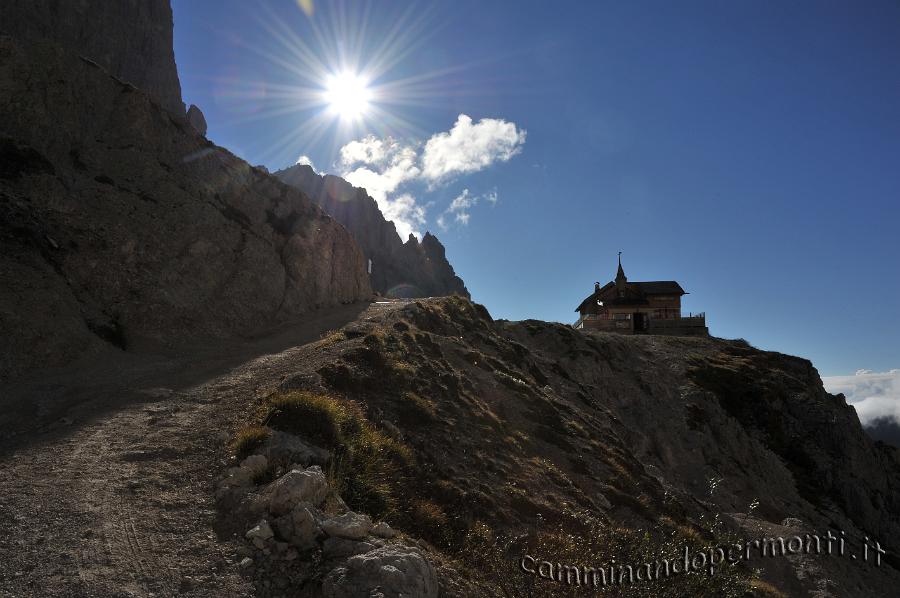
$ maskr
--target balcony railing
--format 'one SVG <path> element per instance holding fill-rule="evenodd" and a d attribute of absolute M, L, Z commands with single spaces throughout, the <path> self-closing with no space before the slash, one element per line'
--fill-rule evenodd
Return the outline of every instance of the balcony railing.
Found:
<path fill-rule="evenodd" d="M 671 326 L 686 325 L 701 326 L 705 325 L 705 312 L 700 312 L 696 314 L 690 311 L 687 315 L 655 317 L 653 313 L 644 312 L 645 317 L 652 322 L 654 326 Z M 611 327 L 616 325 L 612 323 L 619 322 L 625 326 L 629 326 L 632 319 L 632 314 L 587 314 L 579 318 L 573 325 L 576 328 L 581 328 L 586 321 L 602 321 L 605 327 Z"/>

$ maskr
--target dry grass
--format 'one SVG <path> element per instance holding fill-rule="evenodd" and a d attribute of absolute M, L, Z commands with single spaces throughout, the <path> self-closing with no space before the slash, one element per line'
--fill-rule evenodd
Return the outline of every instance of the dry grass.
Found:
<path fill-rule="evenodd" d="M 598 590 L 607 595 L 628 597 L 649 596 L 663 597 L 708 596 L 742 597 L 751 586 L 746 572 L 733 567 L 720 568 L 713 574 L 678 574 L 658 580 L 628 582 L 626 573 L 625 582 L 603 592 L 602 588 L 580 587 L 527 574 L 519 568 L 519 559 L 526 554 L 538 561 L 578 567 L 582 572 L 585 567 L 608 569 L 612 563 L 616 563 L 615 576 L 619 575 L 622 566 L 642 567 L 646 564 L 653 566 L 662 559 L 677 559 L 687 545 L 693 553 L 707 547 L 679 534 L 679 530 L 658 524 L 646 529 L 604 526 L 599 523 L 573 520 L 518 537 L 495 532 L 487 523 L 476 521 L 470 528 L 458 557 L 463 567 L 486 577 L 483 581 L 496 595 L 511 598 L 538 598 L 554 596 L 575 596 L 594 595 Z"/>
<path fill-rule="evenodd" d="M 398 417 L 399 421 L 403 426 L 413 428 L 425 426 L 434 421 L 436 417 L 436 406 L 434 401 L 422 397 L 416 393 L 412 392 L 406 392 L 401 395 L 402 399 L 399 410 Z"/>
<path fill-rule="evenodd" d="M 750 585 L 754 589 L 754 594 L 776 598 L 788 598 L 788 596 L 772 584 L 759 579 L 751 580 Z"/>
<path fill-rule="evenodd" d="M 239 461 L 256 452 L 265 442 L 269 438 L 270 434 L 269 430 L 259 425 L 249 425 L 239 430 L 229 446 L 232 452 Z"/>
<path fill-rule="evenodd" d="M 397 509 L 402 483 L 414 462 L 410 448 L 373 427 L 355 403 L 331 396 L 304 391 L 295 391 L 272 396 L 265 407 L 265 423 L 275 429 L 302 437 L 312 443 L 330 449 L 333 455 L 328 474 L 332 486 L 352 509 L 365 512 L 377 518 L 385 517 Z"/>
<path fill-rule="evenodd" d="M 326 347 L 335 344 L 344 340 L 347 338 L 343 330 L 331 330 L 321 334 L 319 343 L 321 347 Z"/>

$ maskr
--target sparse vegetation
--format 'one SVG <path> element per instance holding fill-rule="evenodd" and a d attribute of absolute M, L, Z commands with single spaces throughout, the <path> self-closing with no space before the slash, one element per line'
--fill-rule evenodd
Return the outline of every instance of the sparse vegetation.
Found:
<path fill-rule="evenodd" d="M 320 337 L 320 342 L 321 346 L 326 347 L 334 344 L 344 340 L 347 338 L 345 332 L 342 330 L 333 330 L 323 333 Z"/>
<path fill-rule="evenodd" d="M 751 580 L 750 585 L 753 589 L 755 594 L 760 596 L 764 596 L 772 598 L 788 598 L 786 594 L 781 591 L 773 585 L 765 581 L 759 579 Z"/>
<path fill-rule="evenodd" d="M 230 448 L 235 456 L 239 461 L 254 453 L 258 449 L 262 446 L 269 437 L 271 433 L 266 428 L 258 425 L 250 425 L 239 430 L 231 444 Z"/>
<path fill-rule="evenodd" d="M 317 445 L 331 450 L 333 455 L 328 472 L 332 486 L 354 510 L 365 512 L 377 518 L 383 518 L 398 508 L 400 483 L 406 476 L 414 460 L 408 447 L 373 427 L 365 417 L 359 406 L 351 401 L 305 391 L 295 391 L 272 396 L 264 408 L 266 424 L 275 429 L 300 436 Z"/>
<path fill-rule="evenodd" d="M 434 401 L 422 397 L 414 392 L 406 392 L 402 394 L 403 401 L 398 413 L 398 418 L 401 424 L 411 427 L 419 427 L 434 420 L 436 416 L 436 407 Z"/>
<path fill-rule="evenodd" d="M 575 596 L 612 591 L 612 595 L 627 597 L 648 596 L 662 597 L 707 596 L 740 597 L 751 587 L 775 589 L 767 584 L 758 585 L 746 570 L 728 565 L 716 569 L 712 576 L 705 570 L 698 573 L 679 573 L 657 579 L 629 581 L 629 565 L 633 573 L 649 564 L 654 572 L 658 561 L 664 571 L 664 558 L 671 562 L 681 560 L 686 546 L 694 554 L 707 550 L 711 544 L 718 545 L 716 540 L 704 540 L 694 533 L 683 535 L 683 526 L 672 528 L 664 518 L 646 528 L 633 529 L 606 525 L 600 522 L 573 519 L 554 526 L 545 526 L 532 533 L 515 536 L 507 533 L 497 533 L 484 521 L 476 521 L 469 529 L 458 558 L 469 569 L 490 577 L 490 584 L 496 595 L 512 598 L 538 598 L 554 596 Z M 593 573 L 584 584 L 586 572 L 602 569 L 609 579 L 616 578 L 616 584 L 592 586 Z M 534 575 L 521 570 L 521 560 L 526 554 L 535 560 L 525 563 L 536 571 Z M 552 572 L 554 579 L 546 579 L 537 574 L 539 565 L 546 574 Z M 609 576 L 610 566 L 614 567 L 614 574 Z M 560 569 L 564 572 L 561 581 L 558 576 Z M 619 575 L 623 575 L 624 583 L 619 583 Z M 765 595 L 780 596 L 779 592 Z"/>
<path fill-rule="evenodd" d="M 411 501 L 408 515 L 413 528 L 417 530 L 421 537 L 427 538 L 433 542 L 443 544 L 442 540 L 447 537 L 448 531 L 448 516 L 440 505 L 430 500 L 424 499 L 415 499 Z"/>

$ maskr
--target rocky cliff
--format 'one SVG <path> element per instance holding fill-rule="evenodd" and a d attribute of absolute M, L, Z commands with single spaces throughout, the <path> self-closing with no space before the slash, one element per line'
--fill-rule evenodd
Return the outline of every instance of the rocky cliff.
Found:
<path fill-rule="evenodd" d="M 173 18 L 169 0 L 64 1 L 54 0 L 5 0 L 0 6 L 0 31 L 14 35 L 22 42 L 51 39 L 72 54 L 90 59 L 114 76 L 134 85 L 155 99 L 166 109 L 180 115 L 185 113 L 173 50 Z"/>
<path fill-rule="evenodd" d="M 405 243 L 400 239 L 392 222 L 385 220 L 374 199 L 368 196 L 364 189 L 357 188 L 339 177 L 317 174 L 309 165 L 297 165 L 274 173 L 284 182 L 303 191 L 350 231 L 361 247 L 366 258 L 372 260 L 371 282 L 374 289 L 384 295 L 395 297 L 420 297 L 452 295 L 470 296 L 467 289 L 446 258 L 444 247 L 434 235 L 427 233 L 420 243 L 412 234 Z"/>
<path fill-rule="evenodd" d="M 401 589 L 424 578 L 424 596 L 584 596 L 571 577 L 571 567 L 641 566 L 738 543 L 748 558 L 693 574 L 615 584 L 612 596 L 837 596 L 890 595 L 900 582 L 895 537 L 900 528 L 900 451 L 869 439 L 844 397 L 827 394 L 809 361 L 715 338 L 633 337 L 576 331 L 562 324 L 494 321 L 483 308 L 456 297 L 374 306 L 357 321 L 290 356 L 257 379 L 263 397 L 248 410 L 267 425 L 239 435 L 241 455 L 257 453 L 276 469 L 253 479 L 253 460 L 229 472 L 220 491 L 225 518 L 243 534 L 263 517 L 274 523 L 273 537 L 248 546 L 258 589 L 273 575 L 291 575 L 309 595 L 343 596 L 339 587 Z M 305 504 L 306 528 L 286 527 L 291 506 L 271 504 L 279 488 L 313 463 L 335 465 L 341 508 Z M 382 577 L 378 570 L 362 570 L 366 562 L 381 563 L 386 545 L 405 555 L 411 569 L 423 557 L 430 565 L 422 575 Z M 807 534 L 822 538 L 822 552 L 763 552 L 757 540 L 807 538 Z M 311 566 L 301 570 L 260 553 L 282 541 L 301 546 Z M 369 443 L 382 446 L 381 460 L 358 455 L 356 432 L 327 431 L 348 417 L 358 421 L 346 430 L 367 430 Z M 358 535 L 324 529 L 339 515 L 342 521 L 358 521 Z M 371 525 L 381 519 L 404 535 L 385 542 Z M 825 537 L 846 538 L 846 554 L 826 553 Z M 287 446 L 292 447 L 296 472 L 279 477 Z M 875 565 L 875 539 L 887 553 Z M 863 561 L 863 538 L 869 538 L 868 560 Z"/>
<path fill-rule="evenodd" d="M 197 337 L 220 337 L 249 333 L 262 326 L 296 317 L 317 307 L 365 299 L 372 295 L 362 253 L 348 231 L 301 193 L 206 140 L 172 104 L 179 99 L 171 51 L 171 19 L 167 2 L 107 2 L 81 3 L 3 3 L 1 28 L 13 35 L 0 35 L 0 329 L 4 341 L 0 350 L 0 380 L 15 377 L 30 369 L 64 364 L 108 347 L 169 346 Z M 68 21 L 68 11 L 123 20 L 123 29 Z M 27 16 L 25 6 L 47 11 L 50 24 L 36 25 Z M 150 85 L 150 95 L 103 67 L 103 61 L 131 80 Z M 151 22 L 143 39 L 130 24 Z M 131 69 L 146 60 L 147 72 Z M 92 49 L 90 59 L 81 53 L 82 46 Z M 40 32 L 60 35 L 40 40 Z M 156 47 L 169 49 L 144 56 Z M 112 41 L 99 41 L 101 35 L 111 35 Z"/>

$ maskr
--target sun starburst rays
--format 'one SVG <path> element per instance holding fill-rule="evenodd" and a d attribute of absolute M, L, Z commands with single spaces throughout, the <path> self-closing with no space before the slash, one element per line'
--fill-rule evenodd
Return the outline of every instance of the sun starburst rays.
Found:
<path fill-rule="evenodd" d="M 265 61 L 258 77 L 231 77 L 219 82 L 220 97 L 239 108 L 229 111 L 232 117 L 221 125 L 231 126 L 271 119 L 291 120 L 278 140 L 267 139 L 265 148 L 258 152 L 263 160 L 274 158 L 294 144 L 298 149 L 320 143 L 329 131 L 333 131 L 333 152 L 349 137 L 358 134 L 408 137 L 426 134 L 426 126 L 410 117 L 410 108 L 438 107 L 451 95 L 465 93 L 459 79 L 451 75 L 462 72 L 463 67 L 446 68 L 412 75 L 398 72 L 398 66 L 429 42 L 430 12 L 408 8 L 376 36 L 372 34 L 372 7 L 351 14 L 342 3 L 335 3 L 326 15 L 318 11 L 301 26 L 296 27 L 263 3 L 253 15 L 265 33 L 265 44 L 250 44 L 238 38 L 234 42 Z"/>

